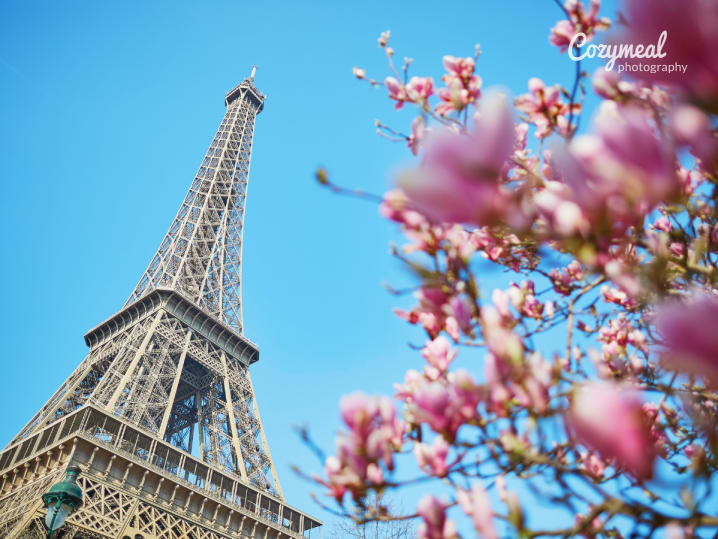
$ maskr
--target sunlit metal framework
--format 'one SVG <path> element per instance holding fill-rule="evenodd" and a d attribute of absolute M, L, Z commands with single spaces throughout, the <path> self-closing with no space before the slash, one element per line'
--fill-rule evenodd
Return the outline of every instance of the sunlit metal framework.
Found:
<path fill-rule="evenodd" d="M 85 334 L 90 353 L 53 396 L 0 454 L 0 537 L 41 537 L 43 510 L 39 494 L 71 464 L 81 466 L 86 499 L 81 510 L 70 518 L 64 532 L 66 537 L 168 538 L 191 537 L 310 537 L 320 531 L 320 522 L 286 505 L 264 433 L 248 367 L 259 359 L 257 346 L 243 336 L 241 305 L 241 250 L 255 116 L 262 110 L 265 97 L 254 85 L 253 74 L 225 95 L 226 113 L 172 225 L 123 309 Z"/>

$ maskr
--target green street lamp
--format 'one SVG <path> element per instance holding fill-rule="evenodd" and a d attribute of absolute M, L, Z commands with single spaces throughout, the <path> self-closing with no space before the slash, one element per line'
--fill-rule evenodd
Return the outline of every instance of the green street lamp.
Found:
<path fill-rule="evenodd" d="M 76 484 L 76 479 L 81 471 L 79 467 L 71 466 L 66 471 L 67 474 L 64 480 L 53 485 L 48 492 L 41 496 L 47 510 L 45 522 L 48 527 L 47 538 L 51 539 L 56 531 L 63 526 L 68 516 L 82 505 L 82 489 Z"/>

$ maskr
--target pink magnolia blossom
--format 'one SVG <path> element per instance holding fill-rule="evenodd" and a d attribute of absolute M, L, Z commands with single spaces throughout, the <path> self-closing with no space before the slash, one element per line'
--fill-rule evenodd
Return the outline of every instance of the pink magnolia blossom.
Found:
<path fill-rule="evenodd" d="M 443 477 L 455 463 L 448 463 L 447 459 L 450 447 L 442 436 L 437 436 L 434 440 L 431 446 L 424 443 L 416 443 L 414 447 L 414 453 L 419 467 L 427 473 L 439 477 Z"/>
<path fill-rule="evenodd" d="M 406 92 L 409 98 L 413 102 L 422 103 L 428 99 L 433 93 L 434 84 L 432 77 L 412 77 L 406 87 Z"/>
<path fill-rule="evenodd" d="M 431 495 L 425 495 L 419 502 L 417 506 L 417 512 L 423 521 L 420 525 L 417 534 L 418 539 L 455 539 L 459 537 L 455 524 L 446 516 L 446 509 L 448 504 Z"/>
<path fill-rule="evenodd" d="M 588 41 L 592 38 L 597 30 L 606 30 L 610 25 L 610 19 L 603 17 L 598 17 L 598 13 L 600 9 L 601 0 L 590 0 L 589 9 L 586 11 L 583 4 L 580 0 L 566 0 L 564 6 L 570 17 L 570 20 L 561 20 L 552 28 L 549 38 L 550 43 L 558 47 L 563 54 L 568 48 L 571 40 L 576 33 L 581 32 L 585 34 Z"/>
<path fill-rule="evenodd" d="M 592 79 L 592 85 L 595 92 L 601 97 L 621 103 L 630 103 L 644 105 L 648 105 L 662 110 L 666 109 L 668 99 L 663 90 L 655 86 L 627 81 L 623 79 L 616 69 L 608 70 L 603 67 L 601 67 L 596 70 Z"/>
<path fill-rule="evenodd" d="M 447 331 L 455 341 L 459 341 L 458 328 L 467 335 L 471 336 L 473 333 L 473 321 L 475 313 L 475 308 L 474 303 L 464 294 L 452 296 L 444 307 L 444 311 L 447 315 Z M 452 334 L 448 330 L 449 323 L 454 320 L 456 321 L 457 331 Z"/>
<path fill-rule="evenodd" d="M 463 81 L 469 80 L 473 76 L 475 68 L 475 63 L 474 59 L 470 57 L 460 58 L 447 55 L 443 57 L 443 63 L 444 67 L 450 76 L 454 76 Z"/>
<path fill-rule="evenodd" d="M 691 459 L 698 458 L 702 458 L 705 452 L 704 448 L 697 444 L 688 444 L 684 449 L 684 453 L 687 458 Z"/>
<path fill-rule="evenodd" d="M 456 356 L 457 351 L 451 348 L 450 342 L 444 336 L 440 336 L 435 339 L 427 342 L 425 346 L 422 350 L 422 355 L 426 360 L 429 365 L 439 373 L 445 373 L 449 366 Z"/>
<path fill-rule="evenodd" d="M 401 190 L 396 189 L 387 192 L 384 196 L 382 202 L 379 207 L 379 213 L 384 217 L 402 224 L 412 229 L 425 229 L 429 224 L 425 217 L 410 207 L 407 197 Z"/>
<path fill-rule="evenodd" d="M 425 122 L 423 118 L 419 116 L 412 121 L 412 125 L 411 134 L 407 140 L 407 143 L 413 155 L 418 155 L 419 148 L 424 138 L 426 131 Z"/>
<path fill-rule="evenodd" d="M 482 397 L 482 390 L 466 370 L 458 370 L 450 373 L 440 380 L 432 380 L 414 371 L 407 372 L 405 384 L 395 386 L 397 398 L 403 400 L 406 404 L 405 416 L 410 423 L 417 425 L 426 422 L 434 432 L 442 434 L 447 441 L 452 442 L 455 438 L 458 430 L 462 425 L 475 421 L 477 417 L 477 407 Z"/>
<path fill-rule="evenodd" d="M 626 346 L 631 345 L 645 353 L 647 350 L 646 339 L 642 332 L 634 327 L 630 320 L 626 318 L 625 313 L 621 313 L 617 318 L 608 320 L 599 330 L 598 340 L 604 343 L 603 348 L 604 357 L 608 357 L 612 355 L 619 355 L 622 357 L 626 355 Z"/>
<path fill-rule="evenodd" d="M 584 385 L 576 391 L 570 411 L 566 417 L 569 428 L 580 441 L 597 452 L 603 458 L 608 460 L 615 459 L 618 467 L 623 468 L 638 479 L 650 479 L 653 474 L 653 465 L 656 455 L 655 448 L 650 435 L 649 428 L 640 400 L 633 394 L 606 383 L 595 382 Z"/>
<path fill-rule="evenodd" d="M 662 31 L 667 31 L 667 40 L 663 48 L 664 58 L 652 60 L 663 65 L 681 64 L 688 66 L 685 74 L 681 69 L 670 72 L 658 69 L 638 71 L 633 74 L 644 81 L 666 84 L 678 89 L 693 99 L 707 104 L 715 110 L 718 99 L 718 57 L 714 52 L 718 47 L 718 6 L 715 2 L 703 0 L 683 0 L 679 2 L 657 2 L 649 0 L 626 0 L 623 11 L 629 22 L 626 31 L 615 38 L 616 43 L 655 45 Z M 639 58 L 629 58 L 621 61 L 632 64 L 647 61 Z"/>
<path fill-rule="evenodd" d="M 498 539 L 499 536 L 496 531 L 493 520 L 493 514 L 490 501 L 487 493 L 483 487 L 475 482 L 470 491 L 466 491 L 462 489 L 457 489 L 457 501 L 466 514 L 471 518 L 475 529 L 483 539 Z"/>
<path fill-rule="evenodd" d="M 444 116 L 453 111 L 460 111 L 470 104 L 476 103 L 480 97 L 482 81 L 480 77 L 474 74 L 475 64 L 474 59 L 470 57 L 464 58 L 458 58 L 451 56 L 444 56 L 443 63 L 447 73 L 442 78 L 446 86 L 436 93 L 442 102 L 434 109 L 437 114 Z"/>
<path fill-rule="evenodd" d="M 361 68 L 355 67 L 354 67 L 352 71 L 353 74 L 359 79 L 364 79 L 366 74 L 366 70 Z"/>
<path fill-rule="evenodd" d="M 591 223 L 588 216 L 577 203 L 571 200 L 571 191 L 569 187 L 557 181 L 546 181 L 544 189 L 539 190 L 534 197 L 534 202 L 539 215 L 549 231 L 563 237 L 570 237 L 575 235 L 586 236 L 590 233 Z"/>
<path fill-rule="evenodd" d="M 653 442 L 657 454 L 666 457 L 669 441 L 669 440 L 659 416 L 659 406 L 652 402 L 648 402 L 643 404 L 643 409 L 650 431 L 650 436 Z"/>
<path fill-rule="evenodd" d="M 502 97 L 497 96 L 484 99 L 480 108 L 481 114 L 475 124 L 474 130 L 468 137 L 452 132 L 445 131 L 429 138 L 425 146 L 423 160 L 420 167 L 406 172 L 399 176 L 398 183 L 414 208 L 433 220 L 440 222 L 473 222 L 481 224 L 502 220 L 510 207 L 509 195 L 501 183 L 501 176 L 506 160 L 512 152 L 515 131 L 510 111 Z"/>
<path fill-rule="evenodd" d="M 570 189 L 569 199 L 576 203 L 592 225 L 592 233 L 614 235 L 622 232 L 629 226 L 639 220 L 658 203 L 673 200 L 682 187 L 675 171 L 675 157 L 670 148 L 656 137 L 647 112 L 637 108 L 625 107 L 618 110 L 614 102 L 604 101 L 596 121 L 596 134 L 579 136 L 573 140 L 568 150 L 559 147 L 556 157 L 563 180 Z"/>
<path fill-rule="evenodd" d="M 572 109 L 560 99 L 561 90 L 559 85 L 547 87 L 541 79 L 534 77 L 527 82 L 530 93 L 521 95 L 515 98 L 514 104 L 517 109 L 527 114 L 529 122 L 536 126 L 535 136 L 541 140 L 555 131 L 565 135 L 567 133 L 568 123 L 567 116 L 572 110 L 576 113 L 580 112 L 580 104 L 574 104 Z"/>
<path fill-rule="evenodd" d="M 599 480 L 603 478 L 606 466 L 605 462 L 594 452 L 583 452 L 581 456 L 582 460 L 581 464 L 583 469 L 592 477 Z"/>
<path fill-rule="evenodd" d="M 555 291 L 563 295 L 569 295 L 573 290 L 579 286 L 580 282 L 583 278 L 583 273 L 579 262 L 574 259 L 566 268 L 555 268 L 549 272 L 549 277 L 553 284 Z"/>
<path fill-rule="evenodd" d="M 567 50 L 572 39 L 575 34 L 575 25 L 569 20 L 564 19 L 557 22 L 555 26 L 551 30 L 549 37 L 549 42 L 553 45 L 559 48 L 562 53 Z"/>
<path fill-rule="evenodd" d="M 470 336 L 472 332 L 472 322 L 475 309 L 471 301 L 462 294 L 451 295 L 439 287 L 425 286 L 414 294 L 419 303 L 410 311 L 395 309 L 395 314 L 413 324 L 421 324 L 432 339 L 436 338 L 441 331 L 445 330 L 456 342 L 459 338 L 459 330 Z"/>
<path fill-rule="evenodd" d="M 425 382 L 425 378 L 419 372 L 414 369 L 409 369 L 405 374 L 404 384 L 394 383 L 395 397 L 403 401 L 413 401 L 415 395 Z"/>
<path fill-rule="evenodd" d="M 667 524 L 664 530 L 666 539 L 688 539 L 694 537 L 691 528 L 687 526 L 682 526 L 677 522 L 674 521 Z"/>
<path fill-rule="evenodd" d="M 337 439 L 337 454 L 328 458 L 325 463 L 325 479 L 316 479 L 328 488 L 331 496 L 341 502 L 347 492 L 351 492 L 355 499 L 361 497 L 368 484 L 382 484 L 384 479 L 382 466 L 389 470 L 394 468 L 394 453 L 402 447 L 405 430 L 405 424 L 397 418 L 395 409 L 391 400 L 385 397 L 369 397 L 361 393 L 355 393 L 341 398 L 340 409 L 343 421 L 349 430 L 340 433 Z"/>
<path fill-rule="evenodd" d="M 419 391 L 414 395 L 416 410 L 415 415 L 418 421 L 426 421 L 435 432 L 448 433 L 452 441 L 456 432 L 463 421 L 458 418 L 451 417 L 447 412 L 451 405 L 451 395 L 447 387 L 439 382 L 432 383 L 423 385 Z"/>
<path fill-rule="evenodd" d="M 666 232 L 670 232 L 672 227 L 670 220 L 666 216 L 662 216 L 654 222 L 653 226 L 657 229 Z"/>
<path fill-rule="evenodd" d="M 507 294 L 514 308 L 523 315 L 540 320 L 544 310 L 544 305 L 535 296 L 535 291 L 533 281 L 524 281 L 520 287 L 513 282 L 507 291 Z"/>
<path fill-rule="evenodd" d="M 384 474 L 382 469 L 374 463 L 370 463 L 367 467 L 367 477 L 369 481 L 375 484 L 382 484 L 384 481 Z"/>
<path fill-rule="evenodd" d="M 532 354 L 525 363 L 513 363 L 501 359 L 490 353 L 485 356 L 484 366 L 488 389 L 488 398 L 487 407 L 493 412 L 502 417 L 508 416 L 511 411 L 511 402 L 525 408 L 531 408 L 539 412 L 545 411 L 548 405 L 548 393 L 552 381 L 550 365 L 537 353 Z"/>
<path fill-rule="evenodd" d="M 409 312 L 395 308 L 395 314 L 413 324 L 419 323 L 423 326 L 432 339 L 436 337 L 443 327 L 445 320 L 443 313 L 443 307 L 449 299 L 448 295 L 438 287 L 425 286 L 414 294 L 419 303 Z"/>
<path fill-rule="evenodd" d="M 389 97 L 397 102 L 395 106 L 396 109 L 401 109 L 406 101 L 411 101 L 407 93 L 405 86 L 393 77 L 387 77 L 384 82 L 389 94 Z"/>
<path fill-rule="evenodd" d="M 683 301 L 670 301 L 659 307 L 655 317 L 655 324 L 658 329 L 664 343 L 663 361 L 666 366 L 674 370 L 701 376 L 712 386 L 718 386 L 718 334 L 715 329 L 718 324 L 718 296 L 704 292 L 695 292 Z"/>
<path fill-rule="evenodd" d="M 605 301 L 609 303 L 614 303 L 630 310 L 638 306 L 638 304 L 636 300 L 628 295 L 625 291 L 603 285 L 600 290 Z"/>
<path fill-rule="evenodd" d="M 671 117 L 671 125 L 674 136 L 679 144 L 684 144 L 688 145 L 692 154 L 701 161 L 702 166 L 709 171 L 718 164 L 718 139 L 713 131 L 710 117 L 695 107 L 688 105 L 682 105 L 673 109 Z"/>
<path fill-rule="evenodd" d="M 523 356 L 524 347 L 520 337 L 511 330 L 514 323 L 513 318 L 510 313 L 502 315 L 500 309 L 495 306 L 488 305 L 483 307 L 481 312 L 482 332 L 487 346 L 490 352 L 497 356 L 501 360 L 505 360 L 507 363 L 516 365 L 520 363 Z"/>
<path fill-rule="evenodd" d="M 480 242 L 477 236 L 471 231 L 460 225 L 456 224 L 450 227 L 447 231 L 445 238 L 448 243 L 446 253 L 449 258 L 458 262 L 465 263 L 469 262 L 471 257 L 480 247 Z M 457 315 L 458 319 L 461 316 Z"/>

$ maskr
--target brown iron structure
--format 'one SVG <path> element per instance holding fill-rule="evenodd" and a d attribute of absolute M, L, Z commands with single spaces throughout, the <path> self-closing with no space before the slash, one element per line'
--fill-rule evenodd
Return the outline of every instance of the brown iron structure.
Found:
<path fill-rule="evenodd" d="M 184 201 L 159 248 L 123 309 L 84 335 L 90 353 L 52 397 L 0 454 L 0 537 L 45 537 L 42 495 L 72 464 L 82 469 L 78 482 L 84 492 L 82 505 L 55 537 L 139 539 L 160 538 L 216 539 L 230 537 L 256 538 L 321 537 L 321 522 L 286 504 L 263 430 L 248 367 L 258 360 L 258 347 L 243 335 L 240 286 L 242 237 L 255 117 L 263 108 L 265 96 L 255 87 L 253 74 L 225 95 L 226 113 Z"/>

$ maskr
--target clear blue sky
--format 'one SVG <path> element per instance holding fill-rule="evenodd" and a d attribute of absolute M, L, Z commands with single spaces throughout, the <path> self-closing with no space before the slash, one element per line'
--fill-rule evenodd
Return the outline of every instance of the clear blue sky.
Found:
<path fill-rule="evenodd" d="M 389 28 L 398 57 L 413 56 L 415 73 L 441 77 L 441 55 L 471 55 L 477 42 L 484 52 L 476 67 L 486 86 L 501 84 L 516 94 L 524 91 L 530 74 L 569 86 L 574 65 L 547 43 L 549 28 L 562 16 L 551 0 L 510 2 L 382 2 L 102 2 L 5 0 L 0 7 L 0 140 L 4 239 L 0 269 L 5 290 L 1 313 L 3 382 L 0 394 L 0 446 L 8 442 L 86 355 L 83 333 L 121 308 L 162 239 L 223 116 L 223 95 L 258 65 L 256 84 L 268 97 L 256 126 L 243 253 L 243 303 L 246 336 L 259 344 L 262 358 L 252 371 L 267 437 L 289 503 L 329 521 L 308 497 L 312 487 L 289 471 L 292 463 L 319 468 L 289 426 L 308 423 L 320 444 L 330 449 L 338 423 L 337 401 L 342 394 L 358 389 L 371 393 L 392 393 L 391 384 L 422 360 L 405 345 L 424 339 L 390 312 L 399 302 L 380 286 L 385 280 L 400 288 L 413 282 L 386 253 L 395 227 L 379 218 L 374 205 L 335 197 L 315 185 L 312 174 L 318 164 L 326 166 L 337 183 L 385 192 L 397 164 L 408 161 L 405 149 L 374 135 L 375 117 L 406 131 L 412 115 L 395 113 L 382 90 L 374 90 L 351 77 L 354 64 L 381 78 L 389 74 L 375 38 Z"/>

